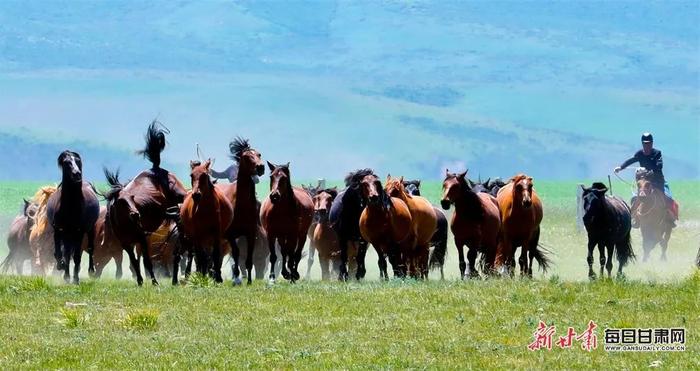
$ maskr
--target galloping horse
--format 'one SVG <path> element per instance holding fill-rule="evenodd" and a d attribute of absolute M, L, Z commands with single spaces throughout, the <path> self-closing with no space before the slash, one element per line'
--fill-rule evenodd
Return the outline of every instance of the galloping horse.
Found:
<path fill-rule="evenodd" d="M 540 231 L 540 226 L 543 216 L 542 204 L 534 189 L 532 178 L 522 173 L 513 177 L 508 184 L 499 190 L 497 199 L 500 210 L 502 225 L 502 236 L 497 253 L 496 266 L 504 266 L 512 276 L 514 272 L 515 263 L 514 257 L 517 247 L 522 247 L 519 262 L 522 276 L 532 277 L 532 260 L 536 259 L 541 269 L 546 272 L 550 264 L 549 259 L 539 245 Z"/>
<path fill-rule="evenodd" d="M 313 197 L 314 209 L 314 223 L 312 225 L 312 231 L 310 239 L 309 264 L 309 270 L 313 259 L 310 257 L 314 254 L 314 250 L 318 252 L 322 274 L 322 280 L 326 280 L 330 279 L 330 273 L 334 268 L 333 261 L 339 258 L 340 249 L 336 232 L 330 225 L 329 220 L 329 212 L 334 199 L 338 196 L 337 188 L 331 188 L 317 191 Z M 307 272 L 307 278 L 310 273 Z"/>
<path fill-rule="evenodd" d="M 147 236 L 160 228 L 166 219 L 174 217 L 168 210 L 172 208 L 177 208 L 178 204 L 182 203 L 187 193 L 182 183 L 171 173 L 164 169 L 160 168 L 160 155 L 166 146 L 165 137 L 167 129 L 162 128 L 159 122 L 153 121 L 149 126 L 146 136 L 146 149 L 138 151 L 152 163 L 152 168 L 139 174 L 127 184 L 123 185 L 119 182 L 118 173 L 112 173 L 104 169 L 106 178 L 111 188 L 105 195 L 107 202 L 107 220 L 115 236 L 129 256 L 131 267 L 136 277 L 138 285 L 143 285 L 143 279 L 133 246 L 137 244 L 141 247 L 145 270 L 149 275 L 154 286 L 158 284 L 154 272 Z M 179 252 L 174 255 L 179 257 Z"/>
<path fill-rule="evenodd" d="M 430 249 L 430 243 L 437 229 L 437 216 L 431 203 L 425 198 L 418 196 L 413 196 L 407 193 L 403 184 L 404 178 L 391 178 L 391 176 L 387 176 L 385 188 L 386 193 L 391 197 L 401 199 L 407 206 L 411 214 L 412 226 L 412 233 L 415 237 L 416 243 L 412 251 L 408 251 L 406 258 L 408 275 L 417 278 L 428 279 L 428 264 Z"/>
<path fill-rule="evenodd" d="M 226 233 L 226 237 L 231 248 L 231 252 L 234 262 L 232 273 L 234 285 L 241 284 L 240 276 L 239 259 L 240 255 L 237 238 L 245 237 L 247 245 L 246 264 L 248 285 L 252 283 L 253 258 L 259 222 L 259 211 L 258 202 L 256 198 L 254 176 L 262 176 L 264 172 L 264 166 L 259 152 L 251 147 L 248 140 L 238 137 L 230 143 L 231 156 L 238 164 L 239 168 L 236 182 L 229 184 L 217 184 L 216 188 L 221 191 L 233 206 L 233 220 Z"/>
<path fill-rule="evenodd" d="M 451 222 L 451 226 L 459 256 L 460 278 L 479 276 L 476 266 L 476 259 L 479 253 L 483 254 L 485 273 L 489 274 L 493 271 L 500 234 L 501 220 L 496 199 L 488 193 L 480 192 L 474 192 L 468 183 L 467 172 L 457 174 L 447 171 L 443 185 L 443 195 L 441 203 L 442 207 L 447 211 L 453 203 L 455 207 Z M 464 257 L 463 248 L 466 244 L 468 248 L 467 258 L 469 262 L 469 271 L 465 272 L 467 267 Z"/>
<path fill-rule="evenodd" d="M 588 255 L 587 260 L 589 267 L 589 278 L 595 279 L 596 275 L 593 269 L 593 250 L 598 244 L 600 259 L 600 275 L 603 276 L 603 269 L 606 268 L 610 279 L 613 266 L 612 261 L 613 253 L 616 253 L 618 261 L 618 276 L 622 276 L 622 268 L 635 257 L 631 244 L 631 216 L 629 206 L 620 198 L 606 195 L 607 187 L 602 183 L 593 183 L 591 188 L 582 187 L 583 191 L 584 214 L 583 219 L 588 235 Z M 608 256 L 606 261 L 605 251 L 606 247 Z"/>
<path fill-rule="evenodd" d="M 444 266 L 447 253 L 448 233 L 449 226 L 447 218 L 444 212 L 439 208 L 433 205 L 433 209 L 437 218 L 437 228 L 431 240 L 430 245 L 432 248 L 429 260 L 429 266 L 431 270 L 439 269 L 441 277 L 444 281 Z M 420 196 L 420 188 L 421 180 L 404 181 L 403 183 L 407 193 L 413 196 Z"/>
<path fill-rule="evenodd" d="M 348 278 L 348 250 L 350 242 L 356 246 L 357 253 L 356 258 L 357 266 L 356 279 L 359 280 L 365 276 L 366 272 L 364 260 L 367 250 L 367 241 L 362 237 L 359 225 L 360 217 L 364 209 L 363 199 L 360 187 L 360 182 L 368 175 L 373 174 L 372 169 L 363 169 L 349 173 L 345 178 L 346 189 L 341 191 L 332 203 L 329 218 L 331 225 L 337 233 L 341 254 L 340 253 L 339 279 L 346 282 Z"/>
<path fill-rule="evenodd" d="M 100 278 L 106 265 L 113 259 L 116 265 L 116 279 L 120 279 L 122 275 L 123 250 L 117 239 L 115 238 L 110 226 L 106 221 L 107 207 L 101 207 L 99 216 L 95 226 L 95 245 L 94 254 L 95 278 Z M 87 250 L 87 244 L 83 243 L 83 250 Z"/>
<path fill-rule="evenodd" d="M 53 186 L 46 186 L 40 188 L 35 194 L 32 200 L 37 206 L 37 210 L 33 227 L 30 232 L 29 239 L 29 245 L 32 256 L 32 270 L 34 274 L 46 275 L 55 265 L 55 258 L 53 258 L 53 229 L 49 227 L 49 223 L 47 213 L 48 202 L 51 195 L 56 192 L 57 187 Z"/>
<path fill-rule="evenodd" d="M 191 183 L 192 189 L 185 198 L 181 208 L 180 215 L 185 235 L 193 245 L 195 254 L 198 272 L 204 275 L 211 266 L 213 278 L 218 282 L 223 282 L 221 271 L 224 253 L 222 246 L 222 240 L 233 219 L 233 207 L 222 192 L 215 187 L 209 175 L 211 160 L 207 160 L 205 163 L 191 162 Z M 177 281 L 177 265 L 174 265 L 173 282 Z"/>
<path fill-rule="evenodd" d="M 359 223 L 359 227 L 363 238 L 374 246 L 379 258 L 380 279 L 388 279 L 386 257 L 388 256 L 396 277 L 405 277 L 407 272 L 406 268 L 406 257 L 411 256 L 416 244 L 416 238 L 413 232 L 413 226 L 411 214 L 409 208 L 401 199 L 390 197 L 383 188 L 381 182 L 375 174 L 369 174 L 364 176 L 360 183 L 361 195 L 366 206 L 362 212 Z"/>
<path fill-rule="evenodd" d="M 636 212 L 642 236 L 644 253 L 642 262 L 646 262 L 652 249 L 658 244 L 662 247 L 661 261 L 665 261 L 667 258 L 666 254 L 673 227 L 673 225 L 668 216 L 667 202 L 666 197 L 662 191 L 653 186 L 649 180 L 642 178 L 637 181 L 638 191 Z"/>
<path fill-rule="evenodd" d="M 275 265 L 277 258 L 275 248 L 278 241 L 280 245 L 282 257 L 282 274 L 284 278 L 293 282 L 297 281 L 300 277 L 298 270 L 298 265 L 302 256 L 302 251 L 306 242 L 308 230 L 313 217 L 313 201 L 306 191 L 300 188 L 292 187 L 289 163 L 285 165 L 274 165 L 268 161 L 270 172 L 270 195 L 263 202 L 260 213 L 260 218 L 267 235 L 270 254 L 270 284 L 275 282 Z"/>
<path fill-rule="evenodd" d="M 57 191 L 49 197 L 47 208 L 47 215 L 49 223 L 53 228 L 54 236 L 54 257 L 56 258 L 58 270 L 64 270 L 64 280 L 69 281 L 70 277 L 69 262 L 72 255 L 74 263 L 73 283 L 78 285 L 82 252 L 81 244 L 86 234 L 88 239 L 89 273 L 94 273 L 94 263 L 93 258 L 95 234 L 95 224 L 99 215 L 99 204 L 95 190 L 89 183 L 83 181 L 82 168 L 82 161 L 79 154 L 69 151 L 64 151 L 59 156 L 57 161 L 62 170 L 62 182 Z"/>
<path fill-rule="evenodd" d="M 7 256 L 0 265 L 0 272 L 6 273 L 13 264 L 18 275 L 23 275 L 23 270 L 24 262 L 31 259 L 32 254 L 29 245 L 29 238 L 31 230 L 34 224 L 34 219 L 39 206 L 34 203 L 24 200 L 23 201 L 22 215 L 16 216 L 10 227 L 7 238 L 7 244 L 9 251 Z"/>

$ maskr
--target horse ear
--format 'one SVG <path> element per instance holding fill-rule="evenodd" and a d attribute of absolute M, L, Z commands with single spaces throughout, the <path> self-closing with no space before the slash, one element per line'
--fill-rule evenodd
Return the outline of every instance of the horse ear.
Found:
<path fill-rule="evenodd" d="M 285 166 L 285 167 L 289 169 L 290 165 L 290 162 L 287 162 Z"/>
<path fill-rule="evenodd" d="M 210 158 L 208 158 L 205 164 L 205 165 L 207 169 L 211 166 L 212 162 L 212 159 Z"/>
<path fill-rule="evenodd" d="M 275 165 L 274 165 L 268 161 L 266 161 L 268 166 L 270 170 L 270 171 L 274 171 L 276 169 Z"/>
<path fill-rule="evenodd" d="M 198 166 L 198 162 L 196 161 L 190 161 L 190 167 L 192 171 L 196 166 Z"/>
<path fill-rule="evenodd" d="M 386 184 L 387 182 L 388 184 L 391 179 L 391 175 L 389 174 L 387 174 L 386 180 Z"/>
<path fill-rule="evenodd" d="M 464 172 L 458 174 L 458 178 L 463 179 L 465 179 L 468 172 L 468 170 Z"/>
<path fill-rule="evenodd" d="M 580 188 L 585 192 L 589 190 L 589 188 L 587 188 L 582 184 L 580 184 Z"/>
<path fill-rule="evenodd" d="M 402 185 L 404 181 L 404 176 L 401 176 L 400 179 L 399 183 L 400 182 Z"/>

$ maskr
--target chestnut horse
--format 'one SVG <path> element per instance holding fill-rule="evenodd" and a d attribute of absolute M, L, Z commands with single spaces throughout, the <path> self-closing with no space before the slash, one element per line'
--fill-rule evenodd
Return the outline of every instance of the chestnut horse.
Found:
<path fill-rule="evenodd" d="M 674 224 L 668 216 L 667 198 L 663 191 L 653 186 L 651 182 L 644 178 L 637 180 L 638 191 L 638 195 L 636 199 L 636 214 L 642 236 L 642 242 L 644 253 L 642 262 L 646 262 L 652 249 L 658 244 L 662 247 L 661 258 L 664 262 L 667 258 L 666 253 Z"/>
<path fill-rule="evenodd" d="M 312 231 L 310 239 L 309 264 L 309 270 L 313 261 L 313 257 L 314 251 L 318 251 L 322 275 L 322 280 L 326 280 L 330 279 L 330 274 L 336 264 L 332 262 L 339 259 L 340 250 L 336 233 L 329 223 L 329 211 L 334 200 L 338 194 L 336 187 L 317 191 L 313 197 L 314 209 L 314 222 L 312 226 Z M 307 278 L 310 276 L 307 271 Z"/>
<path fill-rule="evenodd" d="M 116 238 L 129 256 L 131 268 L 135 275 L 138 285 L 143 285 L 143 278 L 134 249 L 135 244 L 140 245 L 145 269 L 154 285 L 159 284 L 154 273 L 147 236 L 160 228 L 167 219 L 177 219 L 178 214 L 169 210 L 178 209 L 178 205 L 183 202 L 187 192 L 182 184 L 175 175 L 160 167 L 160 155 L 166 146 L 165 135 L 167 131 L 158 121 L 153 121 L 149 126 L 146 136 L 146 148 L 139 152 L 152 163 L 152 168 L 139 174 L 127 184 L 123 185 L 119 182 L 118 173 L 112 173 L 104 168 L 105 175 L 111 188 L 105 195 L 107 202 L 107 221 Z"/>
<path fill-rule="evenodd" d="M 107 208 L 102 205 L 96 225 L 94 258 L 95 272 L 95 278 L 101 277 L 104 269 L 111 260 L 115 260 L 116 270 L 115 278 L 120 280 L 122 273 L 123 250 L 119 242 L 115 237 L 110 227 L 106 221 Z M 83 250 L 87 250 L 87 244 L 83 243 Z"/>
<path fill-rule="evenodd" d="M 404 186 L 404 177 L 392 178 L 389 174 L 386 181 L 385 190 L 389 197 L 401 199 L 407 206 L 411 214 L 412 226 L 412 233 L 417 241 L 413 250 L 407 252 L 406 261 L 408 275 L 414 278 L 428 279 L 428 263 L 430 251 L 430 244 L 437 228 L 437 216 L 431 203 L 425 198 L 408 194 Z"/>
<path fill-rule="evenodd" d="M 7 256 L 0 265 L 0 272 L 5 273 L 14 265 L 17 275 L 22 275 L 25 260 L 30 260 L 32 255 L 29 244 L 29 236 L 34 224 L 35 217 L 38 210 L 38 205 L 23 199 L 23 206 L 21 215 L 18 215 L 12 222 L 7 237 L 7 244 L 9 251 Z"/>
<path fill-rule="evenodd" d="M 297 281 L 300 277 L 298 270 L 298 264 L 301 259 L 304 246 L 306 242 L 308 230 L 312 222 L 314 205 L 311 197 L 302 188 L 292 187 L 289 163 L 285 165 L 277 165 L 267 162 L 271 172 L 270 179 L 270 195 L 263 202 L 260 213 L 262 225 L 267 235 L 270 254 L 270 284 L 275 282 L 275 265 L 277 258 L 274 245 L 279 241 L 282 257 L 282 274 L 284 278 L 293 282 Z"/>
<path fill-rule="evenodd" d="M 541 270 L 547 272 L 550 262 L 543 249 L 539 246 L 540 226 L 543 216 L 542 204 L 534 188 L 532 178 L 522 173 L 513 177 L 510 182 L 499 190 L 497 197 L 502 223 L 502 236 L 498 250 L 496 263 L 498 267 L 503 266 L 512 276 L 514 272 L 515 262 L 514 258 L 517 247 L 522 247 L 519 262 L 522 276 L 532 277 L 532 265 L 533 259 L 537 260 Z"/>
<path fill-rule="evenodd" d="M 479 254 L 483 254 L 484 273 L 489 274 L 493 272 L 500 234 L 501 220 L 496 199 L 488 193 L 474 191 L 469 185 L 466 172 L 457 174 L 451 173 L 447 169 L 445 179 L 443 183 L 443 196 L 441 202 L 442 207 L 447 211 L 453 203 L 456 207 L 451 220 L 451 227 L 455 240 L 455 245 L 458 251 L 460 275 L 462 279 L 469 277 L 479 277 L 476 265 L 476 259 Z M 467 258 L 469 263 L 467 272 L 463 248 L 466 244 L 468 251 Z"/>
<path fill-rule="evenodd" d="M 222 246 L 222 240 L 233 219 L 233 207 L 222 192 L 215 187 L 209 175 L 211 164 L 211 159 L 203 163 L 197 162 L 191 162 L 191 190 L 186 197 L 181 207 L 180 216 L 186 238 L 193 244 L 198 273 L 205 275 L 211 267 L 211 274 L 216 282 L 223 282 L 221 268 L 223 262 L 224 250 Z M 177 272 L 178 266 L 174 264 L 173 283 L 177 283 Z"/>
<path fill-rule="evenodd" d="M 54 256 L 56 260 L 58 270 L 64 270 L 64 279 L 67 283 L 70 279 L 69 263 L 72 256 L 74 262 L 73 277 L 73 283 L 78 285 L 82 253 L 81 244 L 86 235 L 88 240 L 89 270 L 90 275 L 94 273 L 94 263 L 93 258 L 95 234 L 95 224 L 99 215 L 99 204 L 96 192 L 90 183 L 83 181 L 82 160 L 79 154 L 71 151 L 64 151 L 59 156 L 57 162 L 62 171 L 62 181 L 56 192 L 50 196 L 47 206 L 47 215 L 49 224 L 53 227 L 54 239 Z"/>
<path fill-rule="evenodd" d="M 238 286 L 241 282 L 239 261 L 240 255 L 237 241 L 238 237 L 245 237 L 247 245 L 246 263 L 247 279 L 248 284 L 252 283 L 253 258 L 259 222 L 259 211 L 258 202 L 256 198 L 254 176 L 262 176 L 264 172 L 264 166 L 259 152 L 251 147 L 248 140 L 238 137 L 229 144 L 232 159 L 238 163 L 239 168 L 236 182 L 228 184 L 216 184 L 216 188 L 220 190 L 233 206 L 233 221 L 225 234 L 231 249 L 231 255 L 234 261 L 232 269 L 233 283 Z"/>
<path fill-rule="evenodd" d="M 32 268 L 33 274 L 45 275 L 49 273 L 55 265 L 55 258 L 53 258 L 53 230 L 49 225 L 47 214 L 47 209 L 48 201 L 51 195 L 56 192 L 57 187 L 53 186 L 46 186 L 40 188 L 35 194 L 32 200 L 37 206 L 37 210 L 33 227 L 30 231 L 29 240 L 29 245 L 32 256 Z"/>
<path fill-rule="evenodd" d="M 377 176 L 372 173 L 363 177 L 360 183 L 360 188 L 363 201 L 366 206 L 362 212 L 359 223 L 360 231 L 364 239 L 373 245 L 379 258 L 380 279 L 388 279 L 386 258 L 388 257 L 393 269 L 395 277 L 406 277 L 406 257 L 411 255 L 416 244 L 416 240 L 413 230 L 413 225 L 410 211 L 405 203 L 401 199 L 390 197 L 383 188 L 381 182 Z"/>

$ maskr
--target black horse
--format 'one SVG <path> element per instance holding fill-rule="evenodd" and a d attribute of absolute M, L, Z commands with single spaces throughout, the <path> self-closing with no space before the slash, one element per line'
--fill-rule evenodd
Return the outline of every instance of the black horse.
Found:
<path fill-rule="evenodd" d="M 618 276 L 622 276 L 622 269 L 630 260 L 634 260 L 635 256 L 631 244 L 630 236 L 631 226 L 631 214 L 629 206 L 619 197 L 605 195 L 607 188 L 603 183 L 593 183 L 590 188 L 583 187 L 584 214 L 583 219 L 588 235 L 588 255 L 587 260 L 589 267 L 589 276 L 592 280 L 597 276 L 593 270 L 593 249 L 598 245 L 600 256 L 600 275 L 603 276 L 604 265 L 610 278 L 613 266 L 612 261 L 613 252 L 618 258 Z M 606 262 L 605 250 L 606 246 L 608 255 Z"/>
<path fill-rule="evenodd" d="M 62 181 L 55 193 L 50 196 L 47 206 L 48 223 L 54 228 L 54 255 L 57 260 L 57 270 L 65 270 L 64 279 L 68 282 L 70 278 L 69 262 L 72 255 L 74 263 L 73 283 L 78 284 L 82 251 L 81 245 L 86 234 L 88 238 L 89 274 L 93 274 L 95 269 L 93 260 L 95 229 L 95 225 L 99 215 L 99 204 L 96 193 L 91 184 L 83 181 L 82 170 L 82 160 L 78 153 L 66 150 L 58 158 L 58 165 L 62 170 Z"/>
<path fill-rule="evenodd" d="M 429 260 L 429 266 L 431 270 L 436 269 L 440 269 L 441 279 L 444 279 L 444 266 L 447 253 L 448 231 L 449 227 L 447 218 L 444 212 L 433 204 L 433 208 L 437 217 L 437 228 L 430 242 L 430 246 L 432 247 Z M 411 180 L 409 181 L 404 181 L 404 187 L 408 193 L 414 196 L 420 196 L 420 190 L 421 180 Z"/>
<path fill-rule="evenodd" d="M 348 242 L 358 243 L 358 247 L 356 259 L 357 263 L 356 279 L 360 280 L 365 276 L 366 270 L 364 261 L 368 246 L 368 243 L 361 236 L 359 225 L 360 216 L 364 208 L 360 186 L 360 182 L 365 176 L 374 174 L 372 169 L 362 169 L 349 173 L 345 178 L 346 189 L 340 192 L 332 203 L 329 218 L 331 225 L 337 233 L 341 254 L 340 272 L 339 277 L 341 281 L 346 281 L 348 278 L 347 262 L 348 258 Z"/>

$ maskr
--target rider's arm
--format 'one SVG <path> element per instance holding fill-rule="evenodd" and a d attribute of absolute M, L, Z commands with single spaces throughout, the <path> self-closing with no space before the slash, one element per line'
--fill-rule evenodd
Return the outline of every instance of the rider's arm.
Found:
<path fill-rule="evenodd" d="M 634 163 L 639 161 L 639 160 L 636 153 L 633 157 L 627 160 L 620 165 L 620 168 L 623 169 Z"/>
<path fill-rule="evenodd" d="M 661 151 L 658 151 L 658 156 L 656 160 L 656 168 L 660 170 L 663 168 L 663 162 L 662 155 Z"/>

